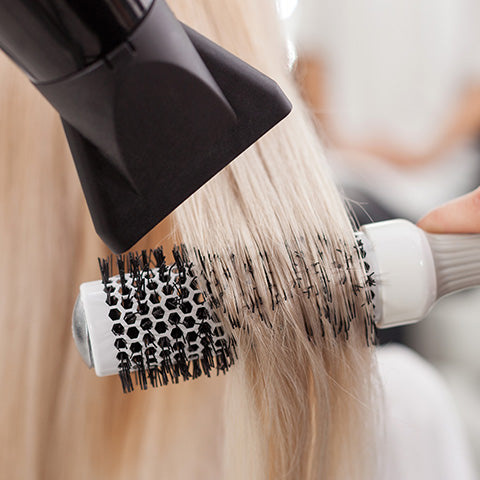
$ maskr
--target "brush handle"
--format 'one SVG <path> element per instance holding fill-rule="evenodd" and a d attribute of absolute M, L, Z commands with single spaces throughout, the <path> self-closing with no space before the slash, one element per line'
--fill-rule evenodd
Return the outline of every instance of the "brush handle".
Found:
<path fill-rule="evenodd" d="M 480 285 L 480 234 L 426 234 L 427 238 L 431 248 L 434 259 L 437 279 L 437 299 L 456 291 Z"/>

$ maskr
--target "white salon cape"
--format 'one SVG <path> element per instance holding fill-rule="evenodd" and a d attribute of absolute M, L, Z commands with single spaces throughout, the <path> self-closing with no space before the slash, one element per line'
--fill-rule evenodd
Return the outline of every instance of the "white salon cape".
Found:
<path fill-rule="evenodd" d="M 456 407 L 444 380 L 434 368 L 417 354 L 406 347 L 398 345 L 389 345 L 378 348 L 377 354 L 380 376 L 384 392 L 384 438 L 379 447 L 380 474 L 378 480 L 477 480 L 472 456 Z"/>
<path fill-rule="evenodd" d="M 470 84 L 480 85 L 480 0 L 298 0 L 298 5 L 286 22 L 287 30 L 300 55 L 305 53 L 320 60 L 326 71 L 326 113 L 332 126 L 349 143 L 360 144 L 379 139 L 400 150 L 420 154 L 427 151 L 445 131 L 462 94 Z M 473 188 L 480 177 L 480 161 L 470 141 L 447 152 L 433 164 L 413 171 L 406 171 L 375 158 L 368 158 L 361 162 L 343 162 L 341 156 L 332 162 L 342 184 L 362 187 L 387 208 L 415 220 L 432 208 Z M 277 0 L 280 4 L 293 6 L 297 0 Z"/>

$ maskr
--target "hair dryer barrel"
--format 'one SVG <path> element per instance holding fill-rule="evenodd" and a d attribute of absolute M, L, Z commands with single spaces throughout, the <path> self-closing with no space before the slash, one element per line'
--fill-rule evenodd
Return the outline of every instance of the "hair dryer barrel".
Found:
<path fill-rule="evenodd" d="M 35 82 L 50 82 L 75 73 L 90 65 L 122 43 L 144 18 L 154 0 L 5 0 L 0 3 L 0 46 L 27 74 Z"/>

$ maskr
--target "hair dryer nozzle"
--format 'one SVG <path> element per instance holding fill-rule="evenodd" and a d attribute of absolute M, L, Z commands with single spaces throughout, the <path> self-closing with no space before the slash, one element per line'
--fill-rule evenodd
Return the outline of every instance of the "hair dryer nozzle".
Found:
<path fill-rule="evenodd" d="M 212 177 L 289 113 L 291 104 L 275 82 L 193 30 L 178 22 L 163 0 L 156 0 L 143 21 L 125 41 L 103 59 L 65 79 L 36 86 L 61 115 L 71 150 L 97 232 L 114 252 L 124 252 Z"/>

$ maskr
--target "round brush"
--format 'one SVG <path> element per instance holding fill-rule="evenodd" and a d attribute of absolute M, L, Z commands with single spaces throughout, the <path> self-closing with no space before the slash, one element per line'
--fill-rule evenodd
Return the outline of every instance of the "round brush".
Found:
<path fill-rule="evenodd" d="M 225 319 L 217 318 L 218 300 L 213 297 L 207 282 L 207 291 L 200 291 L 195 265 L 189 261 L 184 249 L 175 248 L 174 253 L 175 263 L 167 266 L 162 249 L 116 257 L 116 263 L 109 259 L 100 261 L 102 280 L 82 284 L 73 315 L 73 334 L 79 350 L 88 366 L 94 368 L 98 376 L 119 374 L 125 392 L 132 391 L 136 382 L 143 390 L 148 385 L 157 386 L 218 372 L 226 372 L 234 362 L 236 356 L 234 339 L 224 331 Z M 417 322 L 424 318 L 438 299 L 450 293 L 480 284 L 480 235 L 431 235 L 405 220 L 393 220 L 363 226 L 357 234 L 354 249 L 363 261 L 367 276 L 364 287 L 367 301 L 374 304 L 374 323 L 379 329 Z M 349 324 L 358 313 L 352 308 L 352 319 L 339 321 L 329 303 L 335 302 L 328 285 L 336 281 L 345 281 L 350 262 L 347 250 L 339 254 L 347 263 L 335 262 L 342 275 L 328 279 L 318 264 L 311 266 L 319 285 L 311 285 L 303 292 L 312 297 L 317 296 L 320 305 L 318 321 L 330 323 L 336 334 L 344 334 L 347 339 Z M 255 306 L 271 304 L 257 297 L 250 310 L 254 312 Z M 205 270 L 204 257 L 197 255 L 199 271 Z M 238 319 L 227 318 L 229 327 L 240 327 Z M 365 322 L 367 343 L 370 337 L 369 322 Z M 268 256 L 263 253 L 262 258 L 268 271 Z M 282 301 L 288 302 L 289 294 L 283 294 Z M 112 275 L 114 262 L 119 274 Z M 298 269 L 298 263 L 292 261 L 293 270 Z M 309 272 L 309 265 L 304 265 L 305 272 Z M 273 300 L 270 308 L 276 308 Z M 326 239 L 322 245 L 327 248 Z"/>

